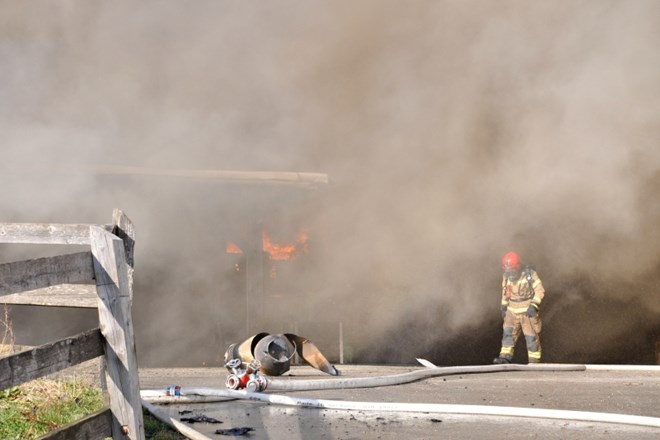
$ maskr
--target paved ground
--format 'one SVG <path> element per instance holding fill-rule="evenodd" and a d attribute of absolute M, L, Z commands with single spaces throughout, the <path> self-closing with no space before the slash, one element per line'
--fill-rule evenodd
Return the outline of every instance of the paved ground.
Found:
<path fill-rule="evenodd" d="M 247 438 L 260 439 L 439 439 L 633 439 L 660 439 L 660 429 L 611 423 L 578 422 L 567 420 L 496 416 L 481 416 L 435 413 L 410 413 L 356 410 L 329 410 L 289 407 L 249 401 L 159 405 L 160 409 L 178 420 L 184 410 L 222 420 L 222 424 L 194 424 L 190 426 L 211 438 L 227 438 L 214 432 L 218 429 L 249 427 L 254 429 Z M 660 418 L 660 367 L 650 367 L 646 370 L 596 370 L 561 372 L 518 371 L 452 375 L 432 378 L 402 385 L 374 388 L 276 393 L 290 396 L 345 401 L 427 403 L 502 406 L 614 413 Z M 163 389 L 170 385 L 215 387 L 224 388 L 227 370 L 215 368 L 194 369 L 141 369 L 140 373 L 141 389 Z M 415 366 L 382 366 L 344 365 L 339 367 L 345 377 L 379 376 L 403 373 L 423 368 Z M 330 378 L 309 367 L 299 365 L 280 378 L 286 380 L 323 379 Z"/>

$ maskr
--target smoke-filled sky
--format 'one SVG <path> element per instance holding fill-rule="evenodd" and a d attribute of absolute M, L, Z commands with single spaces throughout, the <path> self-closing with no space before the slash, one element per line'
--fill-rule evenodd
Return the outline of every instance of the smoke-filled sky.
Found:
<path fill-rule="evenodd" d="M 329 187 L 308 203 L 293 204 L 288 213 L 293 223 L 303 217 L 308 228 L 323 234 L 315 276 L 320 305 L 344 303 L 343 319 L 360 323 L 361 334 L 373 339 L 397 326 L 404 317 L 449 333 L 488 318 L 499 302 L 499 258 L 513 248 L 538 267 L 549 293 L 573 301 L 583 294 L 566 280 L 587 277 L 601 296 L 636 303 L 657 323 L 660 319 L 657 285 L 660 247 L 658 191 L 660 187 L 660 3 L 654 0 L 521 1 L 406 1 L 377 0 L 234 2 L 225 1 L 169 2 L 0 2 L 0 129 L 2 136 L 0 167 L 0 221 L 109 223 L 113 207 L 122 208 L 134 221 L 138 234 L 136 282 L 146 286 L 158 279 L 171 291 L 206 288 L 203 264 L 220 251 L 204 230 L 224 226 L 210 202 L 238 205 L 250 198 L 224 191 L 216 200 L 211 189 L 136 179 L 124 184 L 89 172 L 97 166 L 126 165 L 148 168 L 318 172 L 329 175 Z M 185 275 L 167 265 L 178 259 L 189 262 Z M 172 231 L 202 231 L 199 238 L 178 238 Z M 426 349 L 441 337 L 430 330 L 422 345 Z M 155 340 L 158 330 L 145 325 L 143 331 Z"/>

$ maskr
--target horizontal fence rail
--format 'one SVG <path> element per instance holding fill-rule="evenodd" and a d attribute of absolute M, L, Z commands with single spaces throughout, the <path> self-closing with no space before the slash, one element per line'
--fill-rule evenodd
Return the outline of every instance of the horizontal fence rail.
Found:
<path fill-rule="evenodd" d="M 30 305 L 81 308 L 97 308 L 98 299 L 95 285 L 83 284 L 62 284 L 54 286 L 11 294 L 0 297 L 0 303 L 18 305 Z"/>
<path fill-rule="evenodd" d="M 44 288 L 59 284 L 83 282 L 92 283 L 95 277 L 91 252 L 87 251 L 78 253 L 0 264 L 0 295 Z"/>
<path fill-rule="evenodd" d="M 6 357 L 0 358 L 0 369 L 3 373 L 0 379 L 0 389 L 6 389 L 31 380 L 37 379 L 103 355 L 103 342 L 100 330 L 97 328 L 72 337 L 66 338 Z"/>
<path fill-rule="evenodd" d="M 112 418 L 112 411 L 107 407 L 80 420 L 51 432 L 39 438 L 38 440 L 103 440 L 111 436 Z"/>
<path fill-rule="evenodd" d="M 58 224 L 26 223 L 0 223 L 0 243 L 33 244 L 57 244 L 80 245 L 90 245 L 89 230 L 90 224 Z M 108 232 L 112 231 L 113 225 L 102 225 Z"/>

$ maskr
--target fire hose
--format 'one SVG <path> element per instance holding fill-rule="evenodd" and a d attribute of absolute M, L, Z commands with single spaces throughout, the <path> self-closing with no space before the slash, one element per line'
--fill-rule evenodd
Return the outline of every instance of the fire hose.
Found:
<path fill-rule="evenodd" d="M 475 405 L 378 402 L 354 402 L 301 398 L 241 390 L 199 387 L 170 387 L 165 390 L 141 390 L 143 400 L 158 403 L 172 403 L 205 402 L 238 399 L 250 400 L 282 405 L 321 409 L 405 412 L 416 412 L 473 415 L 519 417 L 612 423 L 660 428 L 660 418 L 610 413 L 546 409 Z M 296 391 L 332 389 L 365 388 L 404 384 L 432 377 L 457 374 L 484 373 L 506 371 L 583 371 L 593 366 L 561 364 L 535 364 L 531 365 L 509 364 L 495 365 L 427 368 L 401 374 L 373 377 L 289 381 L 285 380 L 269 379 L 267 387 L 271 390 Z"/>
<path fill-rule="evenodd" d="M 516 364 L 500 364 L 498 365 L 445 367 L 436 367 L 421 369 L 399 374 L 369 377 L 363 377 L 302 380 L 285 380 L 268 378 L 266 383 L 258 390 L 263 391 L 267 389 L 273 391 L 301 391 L 381 387 L 405 384 L 433 377 L 461 374 L 482 373 L 509 371 L 584 371 L 586 366 L 578 364 L 532 364 L 528 365 Z M 153 403 L 166 403 L 174 401 L 182 403 L 219 401 L 239 398 L 234 396 L 211 394 L 197 391 L 204 390 L 211 390 L 215 388 L 193 388 L 176 386 L 169 387 L 165 390 L 143 390 L 142 393 L 144 398 Z M 238 389 L 233 385 L 242 382 L 235 374 L 230 374 L 227 379 L 227 388 Z M 248 388 L 249 392 L 256 389 Z"/>
<path fill-rule="evenodd" d="M 268 389 L 279 391 L 304 391 L 338 389 L 365 388 L 399 385 L 429 378 L 448 375 L 510 371 L 581 371 L 585 369 L 584 365 L 558 364 L 536 364 L 532 365 L 512 364 L 502 364 L 498 365 L 472 366 L 440 367 L 427 368 L 399 374 L 371 377 L 343 378 L 315 380 L 299 380 L 293 381 L 277 379 L 269 380 Z"/>
<path fill-rule="evenodd" d="M 205 388 L 195 388 L 189 390 L 202 396 L 215 396 L 227 398 L 251 400 L 281 405 L 320 409 L 402 412 L 452 414 L 491 416 L 519 417 L 569 420 L 576 421 L 610 423 L 660 428 L 660 418 L 611 413 L 547 409 L 498 406 L 448 404 L 401 403 L 387 402 L 355 402 L 302 398 L 280 395 L 223 389 Z"/>

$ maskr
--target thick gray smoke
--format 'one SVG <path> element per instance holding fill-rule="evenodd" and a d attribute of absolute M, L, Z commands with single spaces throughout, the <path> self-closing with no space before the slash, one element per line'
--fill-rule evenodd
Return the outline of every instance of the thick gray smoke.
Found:
<path fill-rule="evenodd" d="M 587 342 L 561 336 L 564 354 L 587 353 L 624 336 L 636 318 L 659 324 L 660 305 L 655 287 L 659 281 L 660 97 L 660 3 L 653 1 L 528 2 L 524 1 L 319 1 L 230 2 L 226 1 L 114 3 L 72 1 L 55 3 L 5 2 L 0 4 L 0 127 L 2 134 L 0 221 L 109 223 L 112 207 L 122 208 L 137 227 L 136 308 L 139 350 L 154 363 L 169 362 L 186 350 L 208 351 L 245 335 L 237 314 L 228 279 L 226 240 L 240 241 L 241 225 L 267 205 L 266 220 L 278 224 L 282 241 L 308 227 L 315 260 L 293 288 L 309 312 L 343 325 L 347 341 L 356 356 L 374 341 L 406 325 L 415 339 L 394 361 L 405 362 L 476 326 L 488 326 L 498 333 L 499 258 L 512 248 L 538 267 L 548 290 L 547 326 L 589 298 L 634 307 L 633 318 L 615 321 L 612 313 L 571 319 L 574 331 L 590 335 Z M 171 179 L 106 176 L 93 171 L 107 165 L 176 169 L 302 171 L 328 174 L 329 187 L 303 196 Z M 300 333 L 322 339 L 321 331 L 308 324 Z M 176 338 L 193 333 L 192 342 L 183 346 Z"/>

